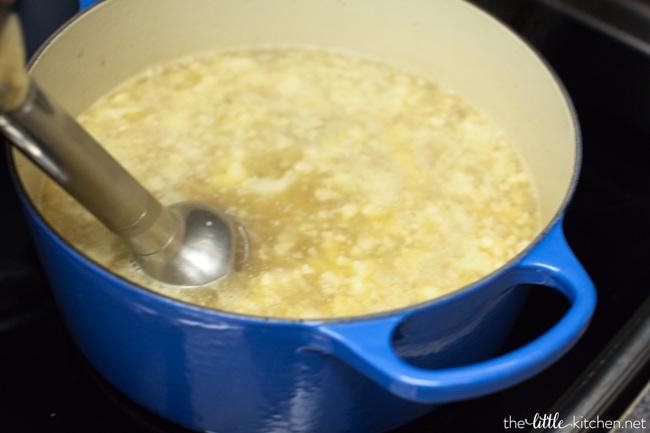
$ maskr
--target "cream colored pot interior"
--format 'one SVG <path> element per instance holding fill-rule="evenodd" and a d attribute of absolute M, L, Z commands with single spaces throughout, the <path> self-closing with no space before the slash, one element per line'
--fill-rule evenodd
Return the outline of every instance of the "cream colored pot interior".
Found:
<path fill-rule="evenodd" d="M 346 50 L 385 60 L 428 77 L 454 90 L 478 108 L 488 113 L 500 123 L 519 150 L 533 174 L 539 191 L 545 225 L 549 223 L 562 207 L 573 183 L 577 156 L 577 133 L 571 110 L 559 85 L 534 53 L 511 33 L 485 14 L 461 0 L 176 0 L 108 0 L 91 9 L 55 37 L 34 63 L 32 73 L 43 88 L 73 114 L 77 114 L 120 82 L 147 66 L 191 52 L 225 48 L 284 45 L 313 46 Z M 42 178 L 39 172 L 18 155 L 18 170 L 31 199 L 37 198 Z"/>

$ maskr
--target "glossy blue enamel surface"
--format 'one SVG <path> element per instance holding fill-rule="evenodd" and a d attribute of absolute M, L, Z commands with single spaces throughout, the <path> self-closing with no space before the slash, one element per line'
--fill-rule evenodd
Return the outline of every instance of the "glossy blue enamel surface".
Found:
<path fill-rule="evenodd" d="M 181 424 L 195 429 L 225 432 L 308 431 L 312 432 L 379 431 L 402 424 L 431 410 L 429 405 L 413 404 L 391 394 L 346 364 L 320 351 L 306 350 L 314 339 L 312 327 L 304 324 L 275 322 L 234 317 L 185 306 L 134 288 L 90 265 L 51 236 L 40 221 L 32 221 L 35 237 L 43 253 L 43 261 L 52 280 L 59 306 L 78 344 L 95 367 L 110 381 L 127 395 L 154 411 Z M 391 411 L 377 415 L 376 410 L 390 406 Z"/>
<path fill-rule="evenodd" d="M 166 299 L 131 285 L 90 263 L 55 236 L 24 199 L 31 228 L 62 312 L 77 343 L 94 366 L 121 391 L 149 409 L 177 423 L 198 430 L 226 432 L 380 432 L 413 420 L 434 408 L 437 404 L 494 392 L 525 379 L 547 367 L 573 345 L 587 325 L 595 303 L 593 287 L 565 243 L 559 223 L 529 255 L 487 281 L 431 304 L 377 317 L 343 321 L 300 322 L 265 320 L 209 311 Z M 524 283 L 544 284 L 566 293 L 573 305 L 564 318 L 549 332 L 516 352 L 492 359 L 508 333 L 526 293 Z"/>
<path fill-rule="evenodd" d="M 458 366 L 447 366 L 435 362 L 436 349 L 429 352 L 430 369 L 426 370 L 409 365 L 398 356 L 390 338 L 398 324 L 406 319 L 398 315 L 377 320 L 343 324 L 327 324 L 318 328 L 337 343 L 326 342 L 329 350 L 367 374 L 392 392 L 404 398 L 416 401 L 443 402 L 469 398 L 496 391 L 524 380 L 544 369 L 569 350 L 584 331 L 594 310 L 596 297 L 590 280 L 571 252 L 558 224 L 538 245 L 530 254 L 492 279 L 472 289 L 434 305 L 429 310 L 430 317 L 463 317 L 465 322 L 455 327 L 446 328 L 446 334 L 429 341 L 427 348 L 435 345 L 441 338 L 445 344 L 438 343 L 443 352 L 448 347 L 456 346 L 462 348 L 458 358 L 464 361 Z M 498 288 L 511 288 L 512 294 L 525 284 L 544 285 L 560 291 L 571 301 L 571 308 L 555 326 L 538 339 L 506 355 L 469 365 L 464 363 L 481 360 L 489 351 L 484 342 L 496 342 L 499 335 L 482 335 L 487 328 L 501 329 L 505 311 L 491 314 L 504 306 L 512 310 L 511 298 Z M 450 304 L 460 305 L 460 309 L 451 314 L 442 311 Z M 432 338 L 437 333 L 429 333 Z"/>

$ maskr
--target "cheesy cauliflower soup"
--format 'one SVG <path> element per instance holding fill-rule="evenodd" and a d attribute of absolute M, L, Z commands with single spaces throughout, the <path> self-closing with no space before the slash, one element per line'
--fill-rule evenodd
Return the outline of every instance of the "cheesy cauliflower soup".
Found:
<path fill-rule="evenodd" d="M 212 284 L 196 288 L 173 287 L 154 281 L 140 270 L 125 245 L 49 180 L 42 191 L 46 218 L 62 236 L 95 261 L 134 282 L 183 301 L 230 312 L 282 318 L 314 318 L 352 316 L 400 308 L 435 298 L 472 282 L 498 268 L 522 250 L 540 231 L 538 203 L 531 179 L 514 149 L 495 124 L 454 94 L 421 77 L 372 60 L 341 53 L 287 48 L 250 50 L 193 55 L 168 64 L 154 66 L 95 103 L 78 119 L 94 137 L 165 205 L 195 199 L 227 211 L 247 229 L 251 243 L 250 257 L 238 271 Z"/>

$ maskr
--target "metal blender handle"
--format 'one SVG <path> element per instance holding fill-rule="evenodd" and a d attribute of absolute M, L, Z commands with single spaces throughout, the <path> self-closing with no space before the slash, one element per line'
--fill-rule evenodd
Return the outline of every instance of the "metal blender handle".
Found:
<path fill-rule="evenodd" d="M 239 231 L 245 261 L 248 252 L 248 241 L 244 228 L 226 214 L 201 203 L 186 202 L 164 207 L 134 178 L 116 161 L 61 107 L 51 99 L 27 76 L 24 65 L 24 46 L 18 17 L 0 5 L 0 130 L 29 158 L 108 228 L 121 237 L 134 253 L 143 270 L 156 279 L 170 284 L 196 286 L 205 284 L 227 275 L 235 269 L 236 235 Z"/>
<path fill-rule="evenodd" d="M 158 201 L 144 188 L 91 137 L 73 118 L 54 101 L 48 98 L 35 82 L 26 75 L 19 22 L 16 16 L 3 7 L 0 19 L 0 59 L 6 72 L 0 82 L 0 128 L 22 152 L 110 229 L 126 241 L 136 254 L 152 254 L 167 244 L 175 232 L 173 220 Z"/>

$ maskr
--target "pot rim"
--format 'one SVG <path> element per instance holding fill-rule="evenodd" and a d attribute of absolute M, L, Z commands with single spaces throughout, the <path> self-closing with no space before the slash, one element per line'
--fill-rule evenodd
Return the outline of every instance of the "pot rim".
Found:
<path fill-rule="evenodd" d="M 51 225 L 31 199 L 20 179 L 15 160 L 17 150 L 12 145 L 7 148 L 9 171 L 20 199 L 35 218 L 59 244 L 64 247 L 66 252 L 89 264 L 91 269 L 105 277 L 119 281 L 131 291 L 137 292 L 149 298 L 193 311 L 202 314 L 221 316 L 232 320 L 282 325 L 291 324 L 302 324 L 313 325 L 368 321 L 414 313 L 428 308 L 473 290 L 498 276 L 505 270 L 526 256 L 558 225 L 562 224 L 564 214 L 575 193 L 582 165 L 582 136 L 575 106 L 566 88 L 555 71 L 544 57 L 527 41 L 508 29 L 509 33 L 520 41 L 539 61 L 558 87 L 570 116 L 574 140 L 575 159 L 570 181 L 560 204 L 549 221 L 529 243 L 524 249 L 494 270 L 469 284 L 459 287 L 443 295 L 411 305 L 388 310 L 351 316 L 303 318 L 287 318 L 246 314 L 206 307 L 184 301 L 165 295 L 122 277 L 89 257 L 72 245 Z M 43 42 L 26 64 L 29 73 L 36 62 L 54 40 L 80 17 L 104 2 L 100 1 L 89 6 L 67 21 Z M 480 11 L 488 18 L 493 20 L 498 25 L 506 27 L 500 20 L 474 5 L 467 5 Z"/>

